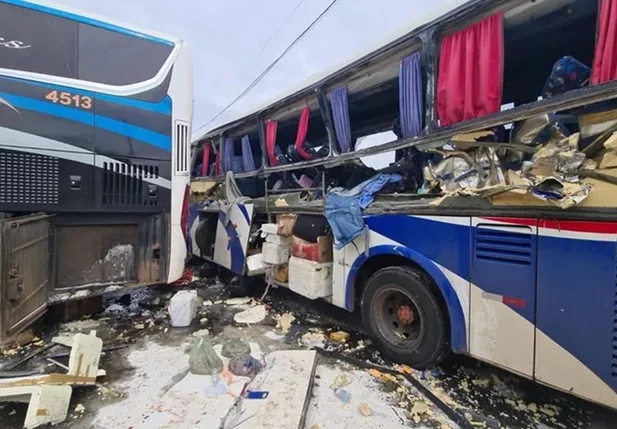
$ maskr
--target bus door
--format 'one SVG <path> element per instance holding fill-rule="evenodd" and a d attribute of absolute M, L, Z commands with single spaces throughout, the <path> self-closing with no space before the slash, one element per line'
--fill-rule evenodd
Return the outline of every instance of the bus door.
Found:
<path fill-rule="evenodd" d="M 28 216 L 5 219 L 0 222 L 0 344 L 7 343 L 18 333 L 28 326 L 46 311 L 50 287 L 50 227 L 49 216 L 44 214 L 37 214 Z"/>
<path fill-rule="evenodd" d="M 472 218 L 471 260 L 470 333 L 470 353 L 478 358 L 509 369 L 529 377 L 533 377 L 536 291 L 537 220 L 518 218 L 477 218 Z"/>
<path fill-rule="evenodd" d="M 213 261 L 222 266 L 239 275 L 244 274 L 245 265 L 248 246 L 248 241 L 250 237 L 253 212 L 253 204 L 232 204 L 230 205 L 221 205 L 218 216 L 218 220 L 216 232 Z"/>

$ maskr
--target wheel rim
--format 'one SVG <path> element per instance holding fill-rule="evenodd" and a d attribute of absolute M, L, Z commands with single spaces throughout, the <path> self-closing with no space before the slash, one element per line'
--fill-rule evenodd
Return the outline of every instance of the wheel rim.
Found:
<path fill-rule="evenodd" d="M 376 295 L 372 301 L 371 309 L 375 323 L 382 337 L 389 343 L 394 346 L 399 348 L 412 349 L 417 347 L 420 343 L 424 335 L 424 319 L 422 311 L 415 298 L 409 293 L 397 285 L 387 285 Z"/>

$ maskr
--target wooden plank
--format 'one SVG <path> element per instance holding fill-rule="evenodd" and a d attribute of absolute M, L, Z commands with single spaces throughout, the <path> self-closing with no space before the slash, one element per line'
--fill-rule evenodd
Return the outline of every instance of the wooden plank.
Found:
<path fill-rule="evenodd" d="M 272 429 L 277 428 L 296 429 L 304 429 L 306 413 L 310 398 L 313 385 L 316 367 L 316 351 L 277 351 L 268 355 L 266 359 L 266 367 L 247 385 L 245 395 L 249 392 L 267 392 L 268 396 L 264 399 L 254 399 L 242 398 L 224 421 L 224 429 Z"/>

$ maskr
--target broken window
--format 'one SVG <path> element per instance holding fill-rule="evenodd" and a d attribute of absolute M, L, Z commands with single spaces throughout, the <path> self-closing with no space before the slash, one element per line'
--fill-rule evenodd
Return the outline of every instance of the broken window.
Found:
<path fill-rule="evenodd" d="M 267 160 L 269 166 L 277 166 L 313 160 L 326 157 L 329 153 L 329 144 L 328 135 L 319 108 L 317 97 L 313 96 L 292 105 L 281 111 L 277 111 L 268 116 L 265 125 Z"/>
<path fill-rule="evenodd" d="M 504 19 L 505 61 L 503 103 L 513 103 L 517 106 L 536 101 L 539 97 L 548 98 L 576 89 L 588 86 L 593 62 L 598 14 L 598 1 L 580 0 L 537 0 L 526 2 L 505 12 Z"/>
<path fill-rule="evenodd" d="M 377 56 L 354 73 L 332 84 L 328 89 L 328 100 L 331 108 L 336 142 L 335 149 L 336 153 L 345 153 L 359 149 L 360 138 L 381 133 L 390 137 L 389 141 L 381 141 L 381 144 L 399 139 L 417 136 L 423 131 L 425 111 L 424 106 L 425 81 L 420 57 L 421 45 L 420 40 L 413 40 Z"/>

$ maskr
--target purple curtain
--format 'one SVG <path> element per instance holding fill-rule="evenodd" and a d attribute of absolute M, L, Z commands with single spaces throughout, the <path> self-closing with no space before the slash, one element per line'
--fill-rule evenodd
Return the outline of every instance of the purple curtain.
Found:
<path fill-rule="evenodd" d="M 223 162 L 224 172 L 226 173 L 232 170 L 233 160 L 234 154 L 233 139 L 229 138 L 230 139 L 225 139 L 224 145 Z"/>
<path fill-rule="evenodd" d="M 334 90 L 330 93 L 332 112 L 336 136 L 341 154 L 351 151 L 351 131 L 347 92 L 347 87 L 341 87 Z"/>
<path fill-rule="evenodd" d="M 249 138 L 248 134 L 242 138 L 242 155 L 243 159 L 244 171 L 247 172 L 252 171 L 256 169 L 255 163 L 251 147 Z"/>
<path fill-rule="evenodd" d="M 399 96 L 400 118 L 401 132 L 403 138 L 411 137 L 419 135 L 422 131 L 423 125 L 423 90 L 421 69 L 420 62 L 420 53 L 419 52 L 401 60 L 399 75 Z"/>

